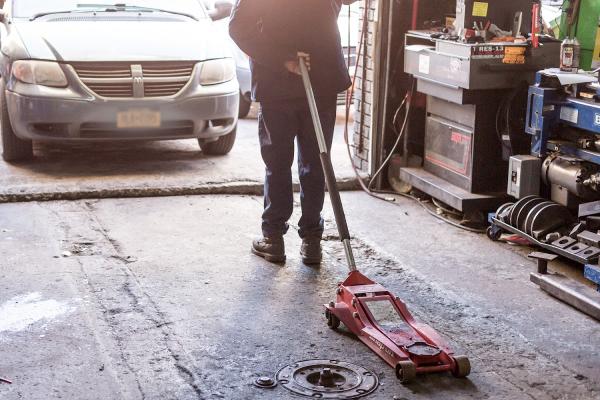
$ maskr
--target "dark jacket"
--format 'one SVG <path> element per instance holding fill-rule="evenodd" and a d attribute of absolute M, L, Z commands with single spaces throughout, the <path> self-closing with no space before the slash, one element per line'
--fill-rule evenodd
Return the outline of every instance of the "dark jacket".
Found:
<path fill-rule="evenodd" d="M 317 97 L 335 95 L 347 89 L 351 83 L 347 67 L 342 53 L 340 35 L 337 22 L 341 7 L 342 0 L 237 0 L 232 15 L 229 29 L 231 37 L 244 52 L 250 56 L 252 73 L 252 90 L 254 100 L 262 102 L 272 102 L 289 99 L 297 99 L 305 97 L 301 77 L 287 71 L 284 66 L 285 61 L 296 60 L 298 50 L 311 55 L 311 79 Z"/>

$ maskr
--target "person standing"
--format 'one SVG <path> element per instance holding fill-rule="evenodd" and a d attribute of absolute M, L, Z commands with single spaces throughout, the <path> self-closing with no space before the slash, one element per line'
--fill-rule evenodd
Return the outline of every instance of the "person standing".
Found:
<path fill-rule="evenodd" d="M 350 87 L 351 81 L 342 51 L 340 35 L 337 23 L 342 4 L 350 4 L 357 0 L 237 0 L 232 13 L 229 29 L 231 38 L 250 57 L 252 74 L 252 98 L 260 103 L 259 136 L 262 157 L 266 167 L 264 190 L 264 211 L 262 217 L 262 236 L 252 242 L 252 252 L 271 262 L 284 262 L 286 258 L 284 239 L 293 210 L 292 168 L 295 139 L 298 147 L 298 170 L 301 188 L 300 198 L 302 215 L 299 222 L 299 234 L 302 240 L 300 253 L 304 264 L 319 264 L 322 259 L 321 241 L 324 229 L 324 222 L 321 215 L 325 194 L 325 180 L 319 157 L 319 150 L 300 72 L 299 57 L 303 57 L 308 64 L 322 124 L 328 148 L 331 148 L 336 117 L 337 95 Z"/>

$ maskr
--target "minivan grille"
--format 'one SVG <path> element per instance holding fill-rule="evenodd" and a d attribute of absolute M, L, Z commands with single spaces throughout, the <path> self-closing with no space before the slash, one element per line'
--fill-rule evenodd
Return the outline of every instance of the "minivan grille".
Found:
<path fill-rule="evenodd" d="M 100 63 L 84 62 L 71 64 L 80 78 L 87 87 L 99 96 L 111 98 L 156 97 L 164 97 L 176 95 L 184 88 L 191 78 L 196 62 L 192 61 L 182 62 L 152 62 L 130 63 L 114 63 L 104 62 Z"/>
<path fill-rule="evenodd" d="M 105 97 L 134 97 L 132 84 L 128 83 L 106 83 L 94 84 L 88 83 L 87 85 L 89 89 L 96 93 L 100 96 Z"/>
<path fill-rule="evenodd" d="M 132 74 L 130 65 L 104 64 L 72 64 L 76 71 L 79 77 L 83 79 L 88 78 L 130 78 Z"/>

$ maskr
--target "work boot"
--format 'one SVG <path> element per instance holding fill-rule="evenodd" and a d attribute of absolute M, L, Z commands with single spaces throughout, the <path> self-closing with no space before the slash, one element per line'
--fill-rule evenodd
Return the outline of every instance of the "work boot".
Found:
<path fill-rule="evenodd" d="M 321 237 L 307 237 L 302 240 L 301 250 L 300 252 L 302 259 L 303 263 L 307 265 L 312 265 L 321 264 L 322 259 Z"/>
<path fill-rule="evenodd" d="M 259 238 L 253 241 L 252 248 L 251 250 L 253 254 L 262 257 L 266 260 L 273 263 L 282 263 L 286 260 L 284 240 L 283 241 L 283 236 L 273 236 L 271 237 L 265 237 Z"/>

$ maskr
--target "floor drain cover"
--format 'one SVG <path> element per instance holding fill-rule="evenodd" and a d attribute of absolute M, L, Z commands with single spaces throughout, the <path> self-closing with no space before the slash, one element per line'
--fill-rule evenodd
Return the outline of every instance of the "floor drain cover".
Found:
<path fill-rule="evenodd" d="M 306 360 L 282 368 L 277 374 L 277 382 L 284 387 L 294 393 L 305 396 L 320 399 L 355 399 L 372 393 L 378 387 L 378 379 L 375 374 L 359 366 L 345 362 L 334 360 Z"/>

